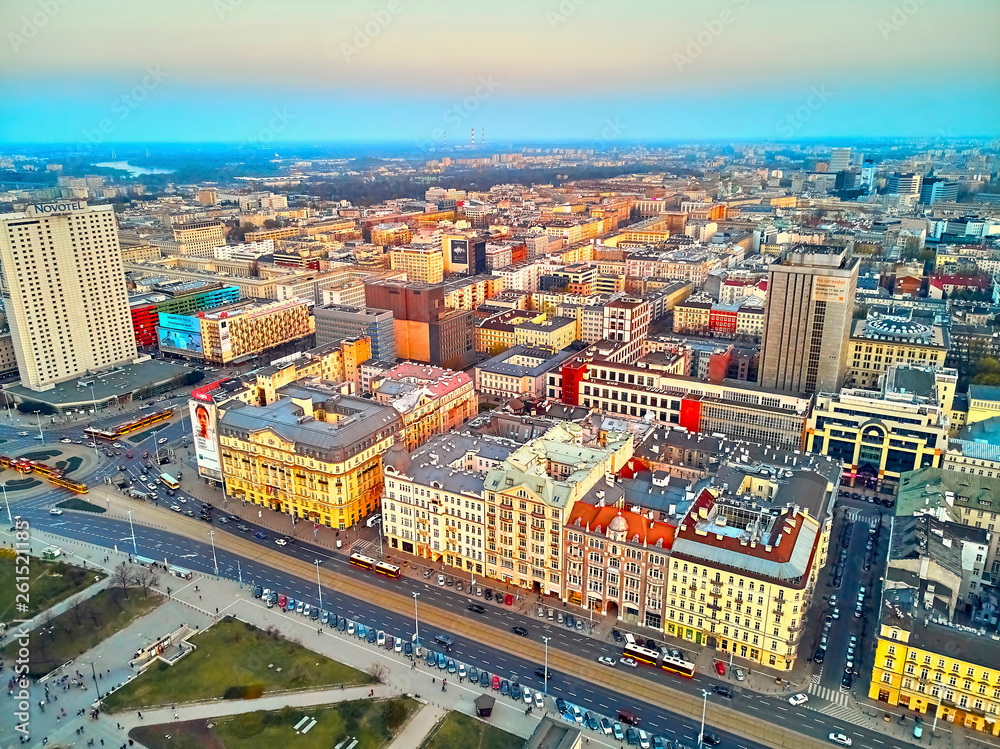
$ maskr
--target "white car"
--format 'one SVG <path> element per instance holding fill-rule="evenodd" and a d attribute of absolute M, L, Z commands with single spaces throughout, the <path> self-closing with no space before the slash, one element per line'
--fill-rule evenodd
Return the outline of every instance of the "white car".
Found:
<path fill-rule="evenodd" d="M 266 600 L 270 598 L 271 593 L 270 589 L 264 588 L 262 594 L 261 599 Z"/>
<path fill-rule="evenodd" d="M 639 729 L 638 733 L 639 745 L 640 749 L 650 749 L 650 741 L 649 736 L 643 729 Z"/>
<path fill-rule="evenodd" d="M 376 643 L 378 647 L 384 647 L 386 638 L 384 631 L 380 630 L 377 633 Z M 464 666 L 462 668 L 464 671 Z"/>
<path fill-rule="evenodd" d="M 180 506 L 178 505 L 172 505 L 170 509 L 175 512 L 180 513 L 182 510 Z"/>
<path fill-rule="evenodd" d="M 733 668 L 733 672 L 738 682 L 739 681 L 745 681 L 745 675 L 741 668 Z"/>
<path fill-rule="evenodd" d="M 583 714 L 580 708 L 574 705 L 569 707 L 569 712 L 575 723 L 582 724 L 584 720 Z"/>
<path fill-rule="evenodd" d="M 830 733 L 828 737 L 830 741 L 840 746 L 851 747 L 853 742 L 851 738 L 841 733 Z"/>
<path fill-rule="evenodd" d="M 49 514 L 52 515 L 59 515 L 63 514 L 63 510 L 57 508 L 53 508 L 49 510 Z"/>
<path fill-rule="evenodd" d="M 66 444 L 71 444 L 72 442 L 72 440 L 68 438 L 64 438 L 60 440 L 61 443 Z"/>
<path fill-rule="evenodd" d="M 168 442 L 168 438 L 163 437 L 165 438 L 160 438 L 157 442 L 157 444 L 162 445 L 167 443 Z"/>
<path fill-rule="evenodd" d="M 288 544 L 287 543 L 284 538 L 280 538 L 276 539 L 275 543 L 280 546 L 284 546 Z"/>
<path fill-rule="evenodd" d="M 534 704 L 536 708 L 540 710 L 544 708 L 544 698 L 541 692 L 537 691 L 534 694 Z"/>
<path fill-rule="evenodd" d="M 525 704 L 531 706 L 533 697 L 531 690 L 527 688 L 523 689 L 523 699 Z"/>
<path fill-rule="evenodd" d="M 602 664 L 613 668 L 616 664 L 613 658 L 605 656 L 601 656 L 597 658 L 598 662 Z"/>
<path fill-rule="evenodd" d="M 394 641 L 394 652 L 398 654 L 402 652 L 403 648 L 403 640 L 397 637 Z"/>
<path fill-rule="evenodd" d="M 118 442 L 114 442 L 113 445 L 116 448 L 122 448 L 123 446 L 122 444 Z"/>
<path fill-rule="evenodd" d="M 788 701 L 790 705 L 795 706 L 799 706 L 804 704 L 808 702 L 808 696 L 804 693 L 798 693 L 789 697 Z"/>
<path fill-rule="evenodd" d="M 631 668 L 635 668 L 639 665 L 637 661 L 629 657 L 622 657 L 620 660 L 621 663 Z"/>
<path fill-rule="evenodd" d="M 301 612 L 303 616 L 308 617 L 310 616 L 311 610 L 310 606 L 308 605 L 304 605 Z"/>
<path fill-rule="evenodd" d="M 23 431 L 18 433 L 18 436 L 29 436 L 29 433 Z"/>
<path fill-rule="evenodd" d="M 444 575 L 439 574 L 437 578 L 437 582 L 439 586 L 444 586 L 445 584 L 445 579 Z"/>

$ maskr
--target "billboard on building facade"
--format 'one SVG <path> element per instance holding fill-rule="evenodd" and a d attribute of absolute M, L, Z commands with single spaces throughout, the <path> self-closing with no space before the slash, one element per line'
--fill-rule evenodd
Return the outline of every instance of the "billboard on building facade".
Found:
<path fill-rule="evenodd" d="M 199 402 L 191 400 L 189 404 L 194 444 L 196 449 L 197 462 L 200 474 L 207 472 L 214 476 L 221 477 L 221 465 L 216 428 L 216 410 L 214 404 Z"/>
<path fill-rule="evenodd" d="M 469 265 L 469 245 L 468 240 L 451 240 L 451 263 L 454 265 Z"/>
<path fill-rule="evenodd" d="M 196 333 L 190 333 L 185 331 L 166 328 L 161 326 L 157 328 L 158 343 L 161 349 L 169 349 L 199 354 L 203 353 L 202 340 L 201 334 Z"/>

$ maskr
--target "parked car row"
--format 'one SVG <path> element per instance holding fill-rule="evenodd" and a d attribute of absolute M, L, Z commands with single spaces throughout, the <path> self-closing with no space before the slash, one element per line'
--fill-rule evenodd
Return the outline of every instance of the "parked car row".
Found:
<path fill-rule="evenodd" d="M 555 702 L 557 709 L 565 720 L 585 727 L 595 732 L 611 737 L 616 741 L 646 749 L 694 749 L 685 743 L 651 734 L 639 727 L 640 719 L 628 709 L 619 710 L 615 720 L 581 708 L 558 697 Z M 703 746 L 714 746 L 721 743 L 721 737 L 707 730 L 702 737 Z"/>

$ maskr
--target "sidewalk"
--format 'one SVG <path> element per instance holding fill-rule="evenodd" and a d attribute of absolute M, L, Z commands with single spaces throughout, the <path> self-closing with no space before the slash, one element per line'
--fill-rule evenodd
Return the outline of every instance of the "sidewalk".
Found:
<path fill-rule="evenodd" d="M 386 749 L 416 749 L 436 726 L 441 719 L 447 714 L 446 710 L 428 704 L 421 707 L 389 745 Z"/>
<path fill-rule="evenodd" d="M 174 712 L 166 708 L 143 713 L 142 721 L 136 713 L 101 715 L 97 721 L 90 720 L 85 712 L 96 701 L 93 673 L 103 695 L 138 672 L 128 666 L 132 653 L 185 623 L 196 628 L 208 627 L 216 617 L 201 605 L 205 599 L 219 605 L 220 615 L 231 615 L 265 629 L 273 625 L 285 636 L 314 651 L 365 672 L 374 661 L 388 669 L 386 683 L 375 687 L 376 696 L 415 695 L 428 703 L 403 730 L 410 743 L 397 739 L 397 748 L 415 747 L 449 709 L 475 715 L 474 700 L 483 690 L 449 680 L 446 691 L 441 691 L 441 671 L 427 671 L 420 663 L 415 669 L 404 656 L 371 646 L 355 638 L 327 629 L 317 630 L 312 621 L 264 606 L 232 581 L 197 574 L 161 606 L 71 663 L 65 670 L 73 678 L 78 670 L 84 675 L 84 686 L 71 688 L 56 685 L 57 676 L 48 683 L 56 697 L 54 706 L 48 699 L 43 713 L 37 703 L 44 698 L 42 685 L 32 685 L 32 742 L 24 746 L 42 746 L 42 737 L 47 737 L 49 744 L 79 745 L 92 738 L 114 748 L 128 741 L 128 731 L 136 725 L 175 721 Z M 312 705 L 367 697 L 369 687 L 346 690 L 319 690 L 262 697 L 258 700 L 177 705 L 177 720 L 197 720 L 234 712 L 274 709 L 287 705 Z M 526 715 L 520 705 L 499 697 L 489 723 L 521 737 L 529 736 L 541 716 Z M 36 533 L 40 542 L 55 543 L 92 565 L 106 556 L 103 549 L 40 531 Z M 15 743 L 7 725 L 0 729 L 0 747 Z M 126 553 L 111 554 L 110 566 L 128 558 Z M 65 709 L 67 716 L 57 721 L 56 710 Z M 170 577 L 160 585 L 176 585 L 178 581 Z M 75 733 L 82 725 L 83 735 Z M 74 714 L 83 708 L 82 717 Z"/>

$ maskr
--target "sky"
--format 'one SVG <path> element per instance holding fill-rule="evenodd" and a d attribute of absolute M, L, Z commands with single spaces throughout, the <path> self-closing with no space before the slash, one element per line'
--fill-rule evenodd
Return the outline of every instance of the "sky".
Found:
<path fill-rule="evenodd" d="M 682 140 L 790 140 L 829 137 L 995 137 L 1000 130 L 1000 4 L 993 0 L 559 0 L 284 0 L 3 0 L 0 11 L 0 142 L 105 145 L 117 143 L 224 142 L 262 146 L 298 142 L 398 142 L 426 146 L 468 144 L 473 127 L 479 142 L 584 142 L 596 147 Z"/>

